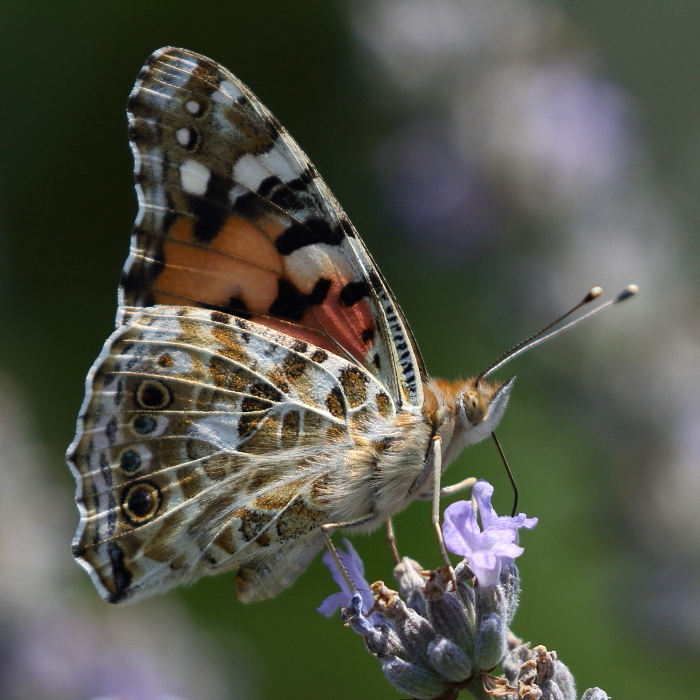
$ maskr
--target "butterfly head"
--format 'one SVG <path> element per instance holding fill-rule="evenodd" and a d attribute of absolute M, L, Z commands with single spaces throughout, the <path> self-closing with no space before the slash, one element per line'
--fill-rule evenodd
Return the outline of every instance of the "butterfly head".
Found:
<path fill-rule="evenodd" d="M 463 433 L 464 445 L 473 444 L 489 436 L 496 428 L 505 410 L 515 378 L 515 376 L 502 383 L 490 383 L 485 380 L 468 380 L 464 389 L 459 395 L 457 401 L 457 408 L 458 424 Z"/>

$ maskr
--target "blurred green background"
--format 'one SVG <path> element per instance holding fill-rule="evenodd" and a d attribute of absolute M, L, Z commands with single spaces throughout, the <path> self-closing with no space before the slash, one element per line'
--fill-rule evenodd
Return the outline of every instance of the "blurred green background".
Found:
<path fill-rule="evenodd" d="M 590 261 L 595 242 L 567 247 L 578 205 L 552 203 L 544 213 L 501 174 L 504 159 L 486 166 L 483 152 L 471 161 L 491 207 L 477 244 L 461 245 L 459 229 L 437 252 L 431 248 L 431 226 L 404 225 L 399 211 L 402 179 L 391 179 L 395 138 L 410 121 L 429 125 L 461 118 L 459 104 L 446 107 L 456 58 L 436 65 L 425 89 L 396 87 L 376 48 L 391 42 L 363 20 L 376 10 L 415 11 L 420 2 L 347 4 L 326 1 L 188 2 L 3 1 L 0 11 L 0 54 L 4 77 L 0 171 L 0 369 L 6 377 L 4 420 L 17 404 L 22 424 L 42 457 L 27 462 L 48 494 L 41 511 L 29 489 L 14 504 L 25 520 L 42 519 L 60 572 L 51 582 L 59 604 L 94 621 L 97 641 L 103 625 L 118 624 L 121 607 L 107 616 L 87 577 L 70 563 L 69 542 L 78 516 L 72 509 L 73 483 L 61 457 L 73 435 L 87 370 L 113 327 L 118 279 L 135 211 L 124 103 L 142 63 L 158 46 L 179 45 L 215 58 L 248 84 L 308 153 L 364 238 L 410 320 L 431 372 L 449 378 L 476 372 L 596 284 L 640 284 L 640 299 L 512 364 L 519 378 L 499 435 L 520 484 L 520 508 L 541 522 L 523 537 L 522 602 L 513 629 L 524 638 L 555 650 L 572 671 L 581 690 L 598 684 L 617 700 L 645 697 L 700 697 L 695 681 L 700 660 L 700 623 L 693 591 L 697 590 L 697 539 L 690 544 L 668 516 L 674 496 L 655 501 L 658 470 L 672 462 L 674 437 L 665 407 L 676 390 L 667 356 L 656 351 L 672 340 L 660 330 L 662 313 L 690 335 L 688 355 L 693 356 L 700 212 L 700 5 L 679 0 L 563 0 L 545 5 L 522 2 L 530 22 L 542 21 L 536 50 L 526 52 L 528 62 L 566 62 L 592 72 L 622 96 L 633 153 L 616 180 L 630 202 L 653 199 L 670 228 L 620 238 L 620 276 L 639 270 L 642 278 L 621 278 Z M 170 594 L 173 606 L 144 602 L 126 612 L 147 628 L 165 626 L 162 614 L 185 620 L 219 655 L 211 673 L 229 674 L 222 691 L 204 690 L 187 698 L 398 698 L 355 634 L 314 611 L 335 586 L 318 558 L 293 588 L 271 601 L 245 606 L 236 601 L 233 575 L 221 575 Z M 400 549 L 429 568 L 440 563 L 429 524 L 429 505 L 418 503 L 396 518 Z M 496 484 L 496 508 L 509 510 L 512 495 L 491 443 L 471 448 L 449 472 L 452 481 L 473 473 Z M 21 521 L 0 517 L 1 536 L 21 551 L 0 562 L 0 594 L 42 550 L 22 549 Z M 352 540 L 366 563 L 367 578 L 391 581 L 391 561 L 380 533 Z M 474 82 L 494 51 L 479 45 L 465 59 L 454 36 L 448 49 L 469 63 Z M 582 277 L 540 284 L 530 276 L 563 260 Z M 630 240 L 641 246 L 640 259 L 663 259 L 646 280 L 644 268 L 622 264 Z M 165 639 L 154 652 L 186 667 L 187 648 Z M 20 629 L 24 619 L 2 602 L 0 630 Z M 698 469 L 691 463 L 675 480 L 696 494 Z M 34 686 L 11 695 L 12 699 L 65 697 Z M 128 697 L 165 699 L 167 692 L 155 686 Z M 70 691 L 88 700 L 101 692 L 97 684 Z M 524 11 L 517 2 L 493 1 L 503 12 Z M 697 389 L 697 375 L 684 374 L 684 387 Z M 82 662 L 78 652 L 62 662 L 74 667 Z M 8 654 L 20 636 L 7 636 Z M 114 685 L 111 698 L 127 696 Z"/>

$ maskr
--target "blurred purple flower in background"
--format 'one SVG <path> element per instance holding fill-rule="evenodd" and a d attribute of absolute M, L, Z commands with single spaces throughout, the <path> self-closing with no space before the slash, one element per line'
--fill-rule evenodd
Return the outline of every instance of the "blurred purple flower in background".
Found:
<path fill-rule="evenodd" d="M 443 129 L 437 124 L 415 122 L 407 125 L 389 136 L 379 148 L 377 161 L 389 208 L 400 225 L 423 247 L 443 262 L 453 262 L 460 259 L 485 237 L 495 232 L 496 216 L 491 194 L 478 169 L 460 153 Z"/>
<path fill-rule="evenodd" d="M 136 618 L 130 613 L 88 616 L 78 609 L 58 608 L 35 619 L 28 619 L 8 638 L 12 645 L 4 663 L 3 684 L 9 698 L 37 697 L 63 699 L 102 697 L 115 697 L 133 700 L 162 700 L 173 698 L 225 697 L 223 680 L 214 660 L 218 656 L 211 644 L 188 625 L 177 607 L 161 604 L 150 607 L 148 615 Z M 143 618 L 157 621 L 158 632 L 144 629 Z M 187 643 L 181 638 L 186 630 L 191 636 Z"/>
<path fill-rule="evenodd" d="M 606 188 L 618 186 L 632 160 L 634 139 L 627 101 L 620 89 L 600 77 L 587 65 L 563 61 L 545 65 L 525 64 L 495 70 L 473 98 L 465 95 L 466 101 L 475 100 L 480 122 L 478 130 L 484 161 L 497 168 L 498 175 L 512 181 L 519 204 L 543 216 L 576 215 L 578 207 L 597 206 L 610 195 Z M 474 121 L 469 115 L 473 108 L 454 115 L 463 139 L 474 140 Z"/>

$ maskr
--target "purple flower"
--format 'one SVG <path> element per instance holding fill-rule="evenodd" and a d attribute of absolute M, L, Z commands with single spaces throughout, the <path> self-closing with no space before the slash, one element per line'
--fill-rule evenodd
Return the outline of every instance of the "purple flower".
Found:
<path fill-rule="evenodd" d="M 483 531 L 479 528 L 475 510 L 470 501 L 460 501 L 452 504 L 445 510 L 443 532 L 446 545 L 451 552 L 464 556 L 482 588 L 490 587 L 498 583 L 502 564 L 519 556 L 525 550 L 517 544 L 517 530 L 521 527 L 532 528 L 537 522 L 537 518 L 528 518 L 522 513 L 514 517 L 498 516 L 491 503 L 493 487 L 481 479 L 474 487 L 472 492 L 480 514 Z"/>
<path fill-rule="evenodd" d="M 523 513 L 520 513 L 516 516 L 498 516 L 491 503 L 491 498 L 495 489 L 491 484 L 484 480 L 480 480 L 472 487 L 472 496 L 476 500 L 481 521 L 484 530 L 491 528 L 506 528 L 511 529 L 516 532 L 521 526 L 530 529 L 536 525 L 538 521 L 537 517 L 529 518 Z"/>
<path fill-rule="evenodd" d="M 364 578 L 364 566 L 357 552 L 348 540 L 343 538 L 342 542 L 347 549 L 347 553 L 337 548 L 338 554 L 349 576 L 354 583 L 363 603 L 365 610 L 369 610 L 373 605 L 373 597 L 370 591 L 369 585 Z M 330 552 L 326 551 L 323 557 L 323 562 L 329 569 L 335 581 L 342 590 L 327 597 L 316 610 L 328 618 L 339 608 L 349 607 L 353 596 L 353 591 L 349 590 L 345 579 L 337 567 L 331 556 Z"/>

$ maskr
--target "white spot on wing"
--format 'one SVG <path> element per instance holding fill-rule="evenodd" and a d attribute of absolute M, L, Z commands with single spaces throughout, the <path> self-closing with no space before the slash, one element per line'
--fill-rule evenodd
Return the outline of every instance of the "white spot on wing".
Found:
<path fill-rule="evenodd" d="M 251 154 L 244 154 L 236 163 L 233 168 L 233 179 L 240 184 L 245 186 L 254 191 L 256 191 L 263 180 L 272 174 L 260 161 L 257 157 Z"/>
<path fill-rule="evenodd" d="M 187 353 L 180 351 L 176 351 L 168 348 L 167 351 L 173 361 L 173 366 L 170 371 L 170 374 L 181 375 L 188 375 L 193 369 L 193 363 L 191 358 Z M 171 340 L 179 336 L 176 335 L 172 336 Z"/>
<path fill-rule="evenodd" d="M 212 94 L 212 99 L 220 103 L 229 104 L 237 98 L 243 96 L 243 94 L 235 84 L 228 80 L 224 80 L 219 84 L 219 89 Z"/>
<path fill-rule="evenodd" d="M 192 194 L 201 195 L 205 193 L 211 174 L 210 170 L 205 166 L 197 161 L 189 158 L 180 165 L 180 173 L 181 183 L 184 190 Z"/>
<path fill-rule="evenodd" d="M 200 104 L 196 100 L 191 100 L 186 103 L 186 108 L 191 114 L 196 115 L 200 112 L 201 108 Z"/>
<path fill-rule="evenodd" d="M 260 159 L 269 170 L 274 173 L 284 182 L 288 182 L 300 176 L 301 170 L 297 167 L 297 163 L 290 159 L 280 140 L 278 140 L 273 148 L 267 153 L 260 156 Z"/>
<path fill-rule="evenodd" d="M 190 129 L 186 128 L 177 129 L 176 136 L 178 143 L 184 147 L 188 146 L 190 139 Z"/>
<path fill-rule="evenodd" d="M 320 277 L 337 280 L 342 284 L 349 282 L 355 277 L 347 260 L 337 246 L 321 243 L 305 246 L 285 257 L 284 266 L 289 277 L 302 293 L 309 294 Z"/>

